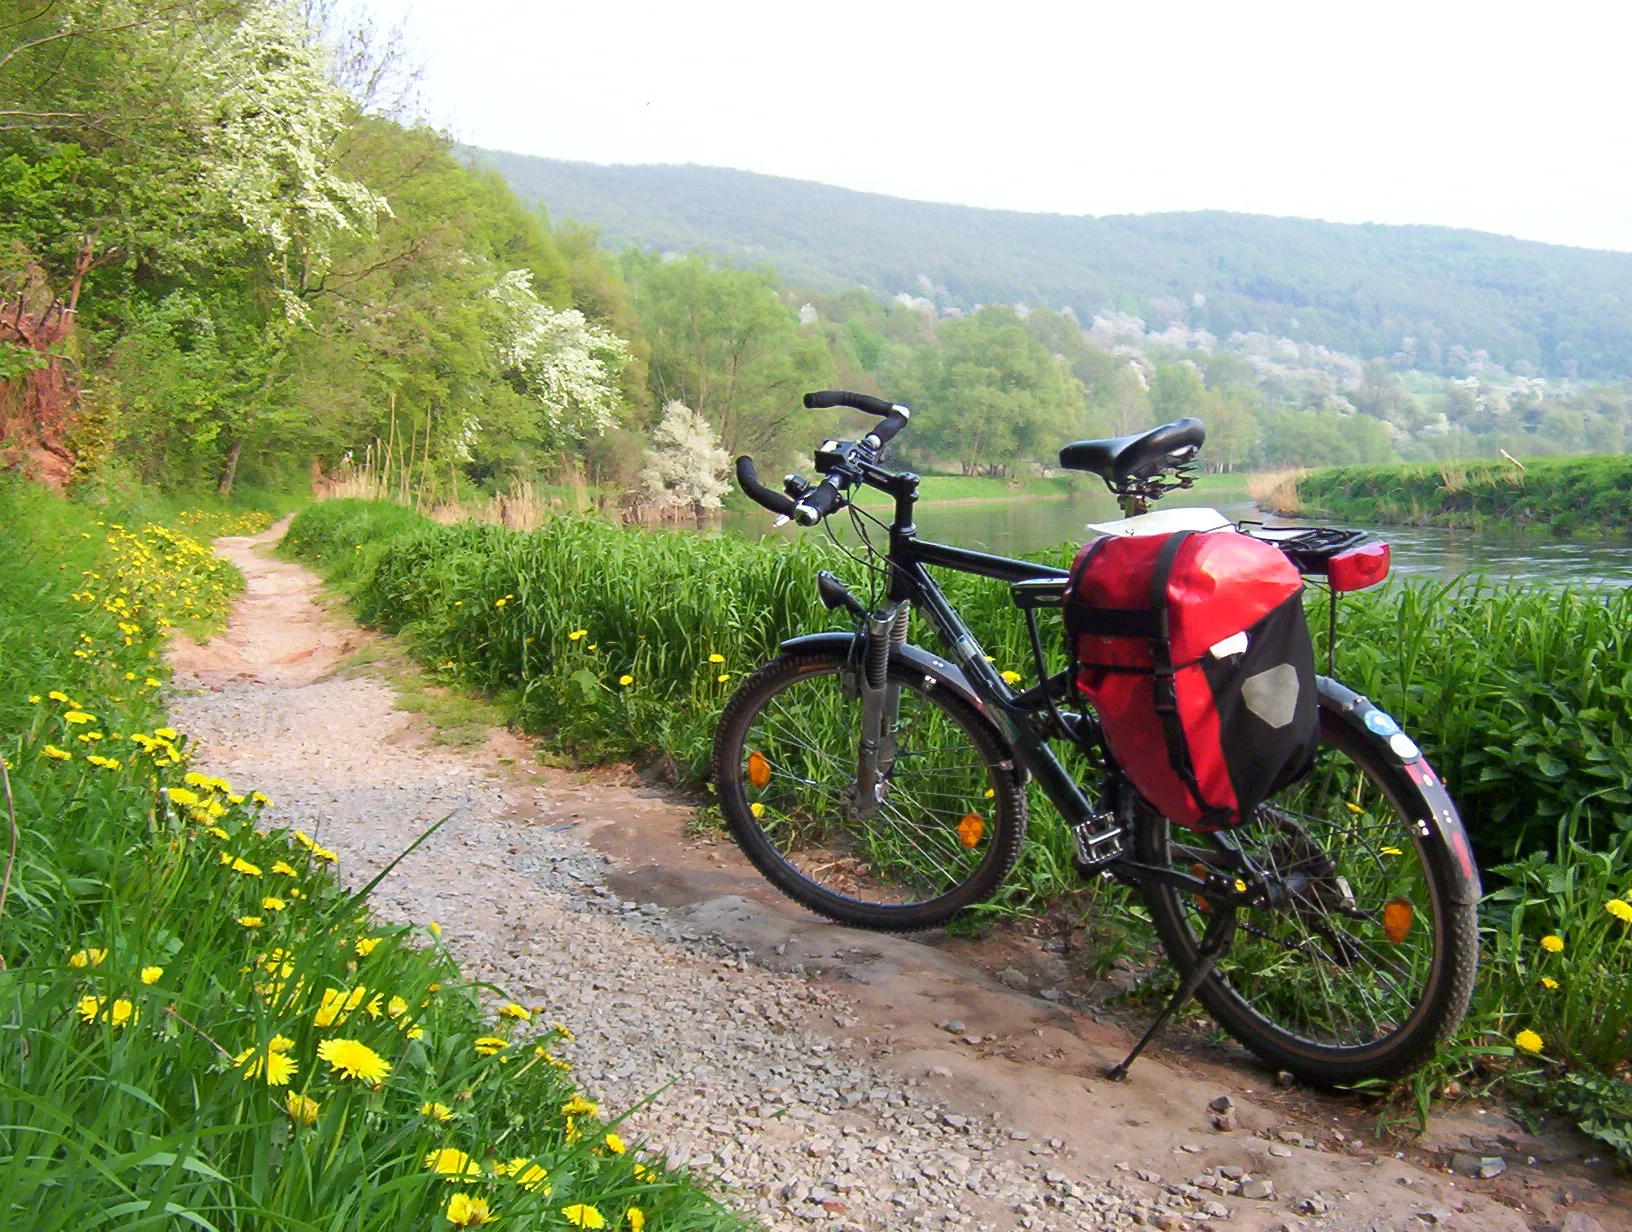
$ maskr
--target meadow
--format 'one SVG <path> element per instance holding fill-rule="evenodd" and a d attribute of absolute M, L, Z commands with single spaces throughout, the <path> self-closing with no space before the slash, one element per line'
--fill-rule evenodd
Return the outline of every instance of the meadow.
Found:
<path fill-rule="evenodd" d="M 1473 1010 L 1458 1044 L 1419 1086 L 1478 1071 L 1498 1080 L 1539 1072 L 1514 1059 L 1519 1034 L 1573 1082 L 1546 1084 L 1606 1116 L 1603 1134 L 1632 1163 L 1632 1092 L 1613 1078 L 1632 1057 L 1632 927 L 1610 908 L 1632 894 L 1632 728 L 1625 700 L 1632 687 L 1632 594 L 1526 590 L 1459 583 L 1392 586 L 1343 601 L 1336 675 L 1388 708 L 1420 739 L 1461 805 L 1486 869 L 1485 965 Z M 842 625 L 816 598 L 814 572 L 827 566 L 867 591 L 859 566 L 813 535 L 788 543 L 633 529 L 595 518 L 557 517 L 532 534 L 470 524 L 442 526 L 388 503 L 329 501 L 305 509 L 292 524 L 282 550 L 315 566 L 349 598 L 360 621 L 395 634 L 442 683 L 482 692 L 549 747 L 585 763 L 630 760 L 661 770 L 682 786 L 705 791 L 715 720 L 739 677 L 774 655 L 782 637 Z M 1137 907 L 1113 890 L 1082 886 L 1071 866 L 1069 837 L 1046 801 L 1033 791 L 1030 842 L 1001 893 L 975 917 L 1042 914 L 1067 903 L 1128 922 L 1111 945 L 1138 931 Z M 1024 630 L 1001 585 L 949 573 L 940 579 L 997 664 L 1028 679 L 1035 675 Z M 1310 604 L 1318 655 L 1325 657 L 1325 599 Z M 1065 564 L 1072 550 L 1064 545 L 1043 558 Z M 1580 1096 L 1578 1084 L 1609 1084 Z"/>
<path fill-rule="evenodd" d="M 177 511 L 173 525 L 121 522 L 16 483 L 2 482 L 0 510 L 9 550 L 0 559 L 0 735 L 9 839 L 0 910 L 0 1224 L 36 1227 L 379 1229 L 509 1226 L 723 1230 L 741 1225 L 688 1181 L 640 1154 L 575 1086 L 569 1060 L 571 1026 L 465 980 L 439 942 L 436 925 L 388 926 L 337 882 L 322 838 L 271 826 L 253 784 L 230 784 L 192 768 L 187 735 L 166 725 L 165 630 L 218 628 L 242 580 L 197 536 L 264 529 L 266 512 Z"/>
<path fill-rule="evenodd" d="M 1314 471 L 1296 480 L 1296 494 L 1303 513 L 1329 516 L 1360 525 L 1382 524 L 1435 525 L 1462 528 L 1530 529 L 1554 535 L 1632 533 L 1632 457 L 1621 456 L 1529 458 L 1520 466 L 1503 458 L 1400 465 L 1343 467 Z"/>

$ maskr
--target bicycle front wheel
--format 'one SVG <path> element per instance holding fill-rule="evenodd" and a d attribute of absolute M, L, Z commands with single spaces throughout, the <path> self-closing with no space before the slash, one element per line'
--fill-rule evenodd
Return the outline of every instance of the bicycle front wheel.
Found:
<path fill-rule="evenodd" d="M 1367 1079 L 1396 1077 L 1422 1064 L 1459 1025 L 1469 1003 L 1477 964 L 1477 908 L 1467 895 L 1456 892 L 1458 873 L 1444 847 L 1429 840 L 1420 819 L 1435 814 L 1412 779 L 1371 745 L 1351 717 L 1322 706 L 1320 747 L 1312 771 L 1264 804 L 1232 836 L 1261 868 L 1293 888 L 1285 904 L 1240 909 L 1234 943 L 1199 989 L 1198 998 L 1229 1033 L 1271 1064 L 1315 1085 L 1334 1086 Z M 1184 972 L 1194 963 L 1211 906 L 1203 897 L 1149 884 L 1145 893 L 1155 927 L 1174 965 Z M 1210 853 L 1197 837 L 1149 814 L 1136 837 L 1145 862 L 1198 872 Z"/>
<path fill-rule="evenodd" d="M 1008 753 L 988 721 L 945 686 L 892 662 L 888 683 L 900 692 L 898 716 L 882 762 L 883 786 L 875 807 L 855 798 L 863 710 L 855 673 L 843 654 L 808 652 L 781 657 L 750 676 L 727 705 L 716 736 L 713 773 L 721 808 L 741 849 L 769 881 L 808 909 L 848 925 L 886 931 L 911 931 L 943 925 L 962 909 L 992 896 L 1017 857 L 1025 830 L 1025 802 Z"/>

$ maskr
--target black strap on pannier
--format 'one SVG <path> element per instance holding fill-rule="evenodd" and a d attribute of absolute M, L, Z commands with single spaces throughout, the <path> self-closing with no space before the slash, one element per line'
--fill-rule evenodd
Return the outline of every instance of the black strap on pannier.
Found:
<path fill-rule="evenodd" d="M 1171 646 L 1167 587 L 1178 553 L 1193 531 L 1181 530 L 1170 535 L 1159 552 L 1151 580 L 1150 607 L 1157 631 L 1151 638 L 1151 651 L 1154 668 L 1152 684 L 1154 709 L 1161 720 L 1170 764 L 1185 784 L 1202 815 L 1202 822 L 1227 825 L 1231 811 L 1209 804 L 1196 776 L 1178 707 Z"/>

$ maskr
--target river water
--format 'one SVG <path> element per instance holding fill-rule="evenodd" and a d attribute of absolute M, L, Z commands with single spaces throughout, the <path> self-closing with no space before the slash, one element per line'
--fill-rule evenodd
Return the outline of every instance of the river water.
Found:
<path fill-rule="evenodd" d="M 1416 527 L 1384 527 L 1375 536 L 1391 543 L 1394 576 L 1442 579 L 1477 570 L 1494 582 L 1517 581 L 1533 585 L 1587 584 L 1632 585 L 1632 539 L 1554 539 L 1532 534 L 1505 534 Z M 920 505 L 916 516 L 921 537 L 1005 555 L 1017 555 L 1084 539 L 1087 522 L 1112 520 L 1120 516 L 1110 494 L 1096 493 L 1067 497 Z M 1298 519 L 1281 519 L 1260 513 L 1245 490 L 1209 488 L 1206 492 L 1176 492 L 1158 506 L 1211 505 L 1233 520 L 1256 519 L 1275 525 L 1297 524 Z M 748 535 L 811 533 L 789 526 L 773 532 L 771 515 L 758 510 L 727 516 L 723 528 L 732 533 Z"/>

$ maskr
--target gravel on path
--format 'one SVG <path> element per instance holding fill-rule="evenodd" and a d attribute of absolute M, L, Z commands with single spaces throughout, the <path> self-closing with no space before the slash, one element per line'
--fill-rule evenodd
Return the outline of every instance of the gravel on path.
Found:
<path fill-rule="evenodd" d="M 603 884 L 608 859 L 560 828 L 517 822 L 515 806 L 526 788 L 480 769 L 471 755 L 429 748 L 384 683 L 368 679 L 261 680 L 236 672 L 176 701 L 173 719 L 192 739 L 199 767 L 270 795 L 269 819 L 305 829 L 340 854 L 341 875 L 351 885 L 362 884 L 443 815 L 452 818 L 373 892 L 374 909 L 395 922 L 436 923 L 467 975 L 567 1022 L 577 1037 L 567 1052 L 590 1096 L 611 1109 L 630 1109 L 625 1136 L 706 1175 L 725 1201 L 776 1229 L 942 1227 L 1057 1229 L 1164 1226 L 1228 1212 L 1217 1186 L 1123 1174 L 1098 1179 L 1075 1174 L 1059 1140 L 1033 1143 L 981 1118 L 962 1115 L 862 1058 L 868 1041 L 831 1038 L 815 1021 L 843 1014 L 842 998 L 797 976 L 775 974 L 746 962 L 707 936 L 681 930 L 661 907 L 622 902 Z"/>

